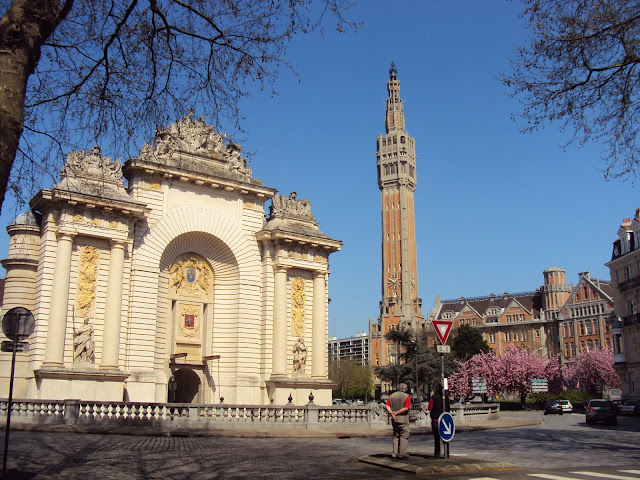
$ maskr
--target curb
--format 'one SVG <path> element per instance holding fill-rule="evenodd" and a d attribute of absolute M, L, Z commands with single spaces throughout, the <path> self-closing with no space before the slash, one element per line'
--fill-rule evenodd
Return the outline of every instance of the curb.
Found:
<path fill-rule="evenodd" d="M 465 473 L 483 471 L 506 471 L 517 470 L 517 466 L 508 463 L 500 462 L 470 462 L 459 464 L 445 464 L 446 460 L 440 460 L 437 464 L 421 465 L 414 465 L 402 462 L 394 459 L 371 456 L 364 456 L 357 459 L 361 462 L 373 465 L 389 468 L 395 470 L 421 475 L 445 474 L 456 473 Z"/>

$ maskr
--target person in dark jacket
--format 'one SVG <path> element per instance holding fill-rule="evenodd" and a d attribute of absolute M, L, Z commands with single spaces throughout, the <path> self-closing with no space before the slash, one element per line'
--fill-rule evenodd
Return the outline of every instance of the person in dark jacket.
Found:
<path fill-rule="evenodd" d="M 402 459 L 410 457 L 406 452 L 408 444 L 408 439 L 410 434 L 409 425 L 409 414 L 411 406 L 410 396 L 406 393 L 408 389 L 406 384 L 402 383 L 398 385 L 398 391 L 394 392 L 389 398 L 386 404 L 386 410 L 391 416 L 394 435 L 393 438 L 393 447 L 392 458 Z"/>
<path fill-rule="evenodd" d="M 442 387 L 440 384 L 436 384 L 433 395 L 431 397 L 428 404 L 428 408 L 430 412 L 432 431 L 434 439 L 434 458 L 438 459 L 441 455 L 441 441 L 438 422 L 440 415 L 444 412 L 442 394 Z"/>

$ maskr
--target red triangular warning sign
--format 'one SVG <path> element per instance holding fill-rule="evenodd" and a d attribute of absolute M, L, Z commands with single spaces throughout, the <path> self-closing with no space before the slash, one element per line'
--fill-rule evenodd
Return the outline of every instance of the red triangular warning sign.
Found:
<path fill-rule="evenodd" d="M 452 328 L 453 322 L 452 320 L 432 320 L 432 324 L 436 333 L 442 344 L 446 343 L 448 336 Z"/>

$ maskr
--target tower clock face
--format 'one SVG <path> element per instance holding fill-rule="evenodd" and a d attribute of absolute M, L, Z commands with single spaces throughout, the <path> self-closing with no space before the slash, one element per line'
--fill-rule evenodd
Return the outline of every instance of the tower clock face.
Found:
<path fill-rule="evenodd" d="M 400 277 L 396 275 L 393 275 L 389 277 L 388 281 L 388 285 L 390 289 L 395 290 L 399 287 L 400 283 Z"/>

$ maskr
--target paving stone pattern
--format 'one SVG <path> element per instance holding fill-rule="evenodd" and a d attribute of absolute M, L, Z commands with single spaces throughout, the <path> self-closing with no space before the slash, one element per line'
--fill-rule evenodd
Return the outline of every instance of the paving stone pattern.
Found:
<path fill-rule="evenodd" d="M 250 477 L 279 479 L 376 478 L 395 478 L 394 472 L 358 462 L 358 457 L 374 451 L 386 451 L 390 439 L 294 439 L 290 438 L 262 439 L 135 437 L 131 436 L 46 433 L 32 432 L 11 432 L 8 469 L 22 472 L 21 476 L 12 478 L 32 478 L 36 480 L 61 479 L 199 479 L 242 479 Z"/>

